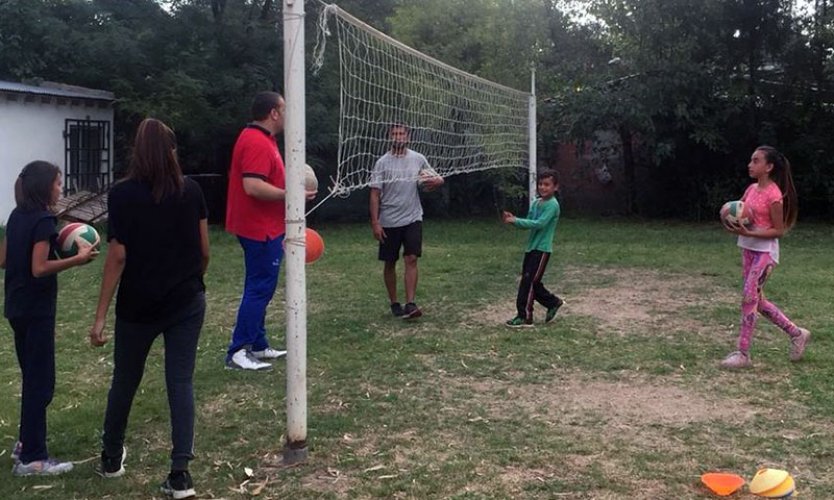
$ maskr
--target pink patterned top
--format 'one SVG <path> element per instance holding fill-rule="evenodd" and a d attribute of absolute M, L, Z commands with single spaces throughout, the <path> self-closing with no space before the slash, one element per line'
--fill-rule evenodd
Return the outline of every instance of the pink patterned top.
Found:
<path fill-rule="evenodd" d="M 748 213 L 754 228 L 759 229 L 769 229 L 774 227 L 770 210 L 773 203 L 782 201 L 783 196 L 779 187 L 776 183 L 770 183 L 765 189 L 759 189 L 757 184 L 753 183 L 747 188 L 742 198 L 745 205 L 745 209 Z"/>
<path fill-rule="evenodd" d="M 771 183 L 763 189 L 759 189 L 757 183 L 753 183 L 746 190 L 742 198 L 745 205 L 744 210 L 751 221 L 752 230 L 770 229 L 774 227 L 770 212 L 771 204 L 782 201 L 783 195 L 777 183 Z M 750 250 L 769 253 L 775 263 L 779 263 L 779 238 L 764 238 L 739 235 L 738 240 L 738 246 Z"/>

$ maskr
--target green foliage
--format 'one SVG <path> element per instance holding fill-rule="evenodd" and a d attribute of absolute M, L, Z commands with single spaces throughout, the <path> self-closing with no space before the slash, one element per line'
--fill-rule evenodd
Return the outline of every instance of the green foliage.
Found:
<path fill-rule="evenodd" d="M 555 165 L 555 144 L 586 139 L 605 129 L 623 137 L 622 150 L 633 148 L 626 167 L 635 209 L 647 215 L 661 214 L 698 218 L 705 208 L 705 186 L 744 183 L 744 166 L 753 147 L 766 141 L 791 157 L 804 215 L 834 215 L 834 153 L 828 136 L 834 127 L 834 5 L 831 0 L 800 2 L 788 0 L 465 0 L 347 0 L 338 5 L 369 24 L 448 64 L 517 89 L 528 89 L 531 64 L 537 68 L 539 162 L 543 165 Z M 131 135 L 138 120 L 151 114 L 169 122 L 178 133 L 181 157 L 188 172 L 226 172 L 233 138 L 248 119 L 247 107 L 254 92 L 283 87 L 281 2 L 270 0 L 3 0 L 0 4 L 0 78 L 19 81 L 52 80 L 114 91 L 117 97 L 117 169 L 125 160 Z M 308 163 L 332 176 L 338 147 L 338 65 L 333 46 L 319 75 L 307 77 Z M 467 174 L 467 187 L 450 193 L 449 208 L 477 205 L 496 183 L 505 196 L 518 186 L 514 173 Z M 306 23 L 308 55 L 315 44 L 319 4 L 308 1 Z M 491 209 L 491 197 L 474 208 L 476 212 Z M 649 171 L 650 183 L 640 177 L 640 171 Z"/>
<path fill-rule="evenodd" d="M 602 0 L 588 2 L 599 23 L 591 40 L 605 57 L 590 61 L 594 70 L 587 73 L 585 82 L 566 85 L 551 98 L 545 121 L 554 121 L 552 136 L 584 140 L 600 129 L 613 129 L 639 143 L 637 155 L 648 168 L 653 166 L 658 188 L 666 193 L 665 199 L 653 197 L 654 215 L 676 205 L 673 215 L 698 217 L 706 199 L 690 196 L 707 185 L 726 183 L 728 179 L 739 178 L 751 150 L 760 143 L 774 144 L 793 159 L 799 191 L 821 193 L 820 184 L 809 171 L 832 169 L 831 155 L 801 144 L 820 136 L 818 126 L 834 126 L 830 103 L 833 94 L 818 91 L 830 87 L 830 75 L 818 70 L 812 78 L 807 78 L 820 60 L 819 47 L 832 40 L 824 38 L 831 28 L 831 9 L 822 1 L 812 21 L 792 12 L 793 2 L 774 0 L 747 1 L 641 0 Z M 642 188 L 638 194 L 647 199 L 652 195 Z M 808 212 L 821 214 L 818 205 Z M 738 165 L 728 173 L 727 165 Z"/>
<path fill-rule="evenodd" d="M 118 99 L 116 128 L 121 149 L 117 157 L 124 159 L 129 138 L 136 123 L 146 116 L 155 116 L 168 122 L 178 133 L 182 149 L 196 153 L 182 156 L 188 170 L 206 169 L 205 157 L 212 159 L 212 149 L 220 136 L 234 136 L 248 117 L 248 105 L 255 91 L 281 88 L 281 34 L 276 6 L 266 10 L 261 2 L 227 1 L 223 10 L 215 13 L 206 2 L 173 2 L 171 11 L 163 10 L 157 2 L 146 0 L 126 2 L 110 0 L 85 1 L 81 0 L 12 0 L 0 4 L 0 22 L 5 23 L 0 30 L 0 77 L 21 80 L 33 78 L 60 81 L 113 91 Z"/>
<path fill-rule="evenodd" d="M 529 88 L 530 67 L 537 57 L 536 50 L 547 38 L 546 25 L 542 20 L 542 1 L 511 3 L 494 0 L 477 0 L 466 2 L 452 2 L 441 0 L 419 0 L 402 5 L 390 20 L 393 37 L 448 64 L 477 75 L 517 89 L 525 90 Z"/>

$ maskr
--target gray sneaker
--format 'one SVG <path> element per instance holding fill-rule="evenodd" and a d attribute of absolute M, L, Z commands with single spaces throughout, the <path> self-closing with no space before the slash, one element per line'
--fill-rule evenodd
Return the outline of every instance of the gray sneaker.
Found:
<path fill-rule="evenodd" d="M 74 465 L 70 462 L 62 462 L 56 459 L 49 458 L 44 460 L 33 461 L 28 463 L 17 462 L 14 466 L 12 470 L 13 475 L 18 476 L 43 475 L 59 475 L 71 471 Z"/>
<path fill-rule="evenodd" d="M 22 453 L 22 443 L 21 441 L 17 441 L 14 447 L 11 452 L 10 456 L 14 463 L 19 462 L 21 453 Z"/>
<path fill-rule="evenodd" d="M 811 331 L 800 327 L 800 334 L 791 338 L 791 346 L 789 356 L 790 361 L 795 362 L 800 361 L 804 354 L 807 344 L 810 340 L 811 336 Z"/>
<path fill-rule="evenodd" d="M 752 363 L 749 354 L 741 351 L 734 351 L 727 356 L 720 364 L 721 367 L 727 369 L 743 369 L 752 367 Z"/>

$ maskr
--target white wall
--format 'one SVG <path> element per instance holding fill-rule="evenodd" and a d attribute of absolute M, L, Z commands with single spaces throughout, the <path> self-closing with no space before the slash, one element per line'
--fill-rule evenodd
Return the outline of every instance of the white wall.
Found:
<path fill-rule="evenodd" d="M 14 195 L 14 183 L 19 173 L 26 164 L 35 160 L 43 160 L 51 162 L 65 170 L 65 143 L 63 135 L 65 127 L 65 119 L 87 119 L 111 122 L 110 128 L 111 162 L 113 157 L 113 107 L 100 108 L 97 101 L 87 101 L 75 99 L 66 99 L 66 104 L 57 104 L 57 99 L 38 96 L 31 102 L 25 102 L 25 95 L 18 95 L 15 101 L 8 100 L 5 94 L 0 93 L 0 225 L 4 225 L 10 213 L 15 206 Z"/>

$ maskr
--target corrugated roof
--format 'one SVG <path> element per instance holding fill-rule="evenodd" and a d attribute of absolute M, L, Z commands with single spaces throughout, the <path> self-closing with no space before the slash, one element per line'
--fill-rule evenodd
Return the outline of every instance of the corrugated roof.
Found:
<path fill-rule="evenodd" d="M 90 99 L 96 100 L 115 101 L 114 93 L 107 91 L 51 82 L 43 82 L 39 85 L 33 85 L 0 80 L 0 92 L 13 92 L 27 94 L 43 95 L 60 97 Z"/>

